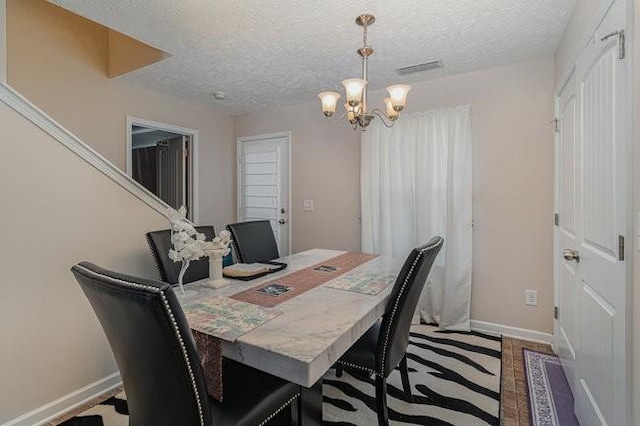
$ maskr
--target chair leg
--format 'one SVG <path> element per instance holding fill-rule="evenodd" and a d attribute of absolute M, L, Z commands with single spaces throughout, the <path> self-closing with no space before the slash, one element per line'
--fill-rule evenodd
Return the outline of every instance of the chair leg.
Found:
<path fill-rule="evenodd" d="M 300 398 L 295 398 L 290 405 L 291 426 L 300 426 L 301 424 L 300 402 Z"/>
<path fill-rule="evenodd" d="M 400 363 L 400 369 L 401 379 L 405 395 L 408 401 L 413 402 L 413 398 L 409 378 L 408 369 L 406 355 L 404 356 Z"/>
<path fill-rule="evenodd" d="M 389 422 L 388 421 L 387 396 L 387 391 L 386 380 L 384 377 L 376 376 L 376 398 L 377 412 L 378 422 L 379 426 L 388 426 Z"/>
<path fill-rule="evenodd" d="M 340 378 L 341 376 L 342 378 L 343 371 L 343 367 L 341 364 L 337 363 L 335 364 L 336 372 L 336 377 Z"/>

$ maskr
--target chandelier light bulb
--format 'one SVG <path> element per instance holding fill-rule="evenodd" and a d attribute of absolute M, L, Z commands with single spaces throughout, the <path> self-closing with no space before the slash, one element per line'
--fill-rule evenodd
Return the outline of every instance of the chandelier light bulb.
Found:
<path fill-rule="evenodd" d="M 392 121 L 396 120 L 398 117 L 398 112 L 394 109 L 393 104 L 391 98 L 388 97 L 383 99 L 384 102 L 386 106 L 386 111 L 388 118 Z"/>
<path fill-rule="evenodd" d="M 344 86 L 348 102 L 350 106 L 355 107 L 359 105 L 362 99 L 363 92 L 366 85 L 367 81 L 363 79 L 354 78 L 342 81 L 343 86 Z"/>
<path fill-rule="evenodd" d="M 352 107 L 347 103 L 344 104 L 345 109 L 347 112 L 347 119 L 352 125 L 355 121 L 355 112 L 353 107 Z"/>
<path fill-rule="evenodd" d="M 336 92 L 328 91 L 330 92 L 322 92 L 318 94 L 322 104 L 322 109 L 325 116 L 330 117 L 335 113 L 336 108 L 338 99 L 340 98 L 340 94 Z"/>

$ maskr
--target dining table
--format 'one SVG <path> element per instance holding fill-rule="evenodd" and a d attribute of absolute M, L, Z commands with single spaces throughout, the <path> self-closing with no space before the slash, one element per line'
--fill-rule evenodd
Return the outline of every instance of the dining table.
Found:
<path fill-rule="evenodd" d="M 301 386 L 300 409 L 302 425 L 322 425 L 322 378 L 340 357 L 383 315 L 394 282 L 402 266 L 402 259 L 381 255 L 365 255 L 338 250 L 312 249 L 275 260 L 287 264 L 286 269 L 248 281 L 225 278 L 224 283 L 213 286 L 205 279 L 184 285 L 185 294 L 178 293 L 178 299 L 185 312 L 192 312 L 208 300 L 248 301 L 253 304 L 253 294 L 268 285 L 284 283 L 281 287 L 299 290 L 290 294 L 261 294 L 268 306 L 261 308 L 273 311 L 274 315 L 258 326 L 232 339 L 221 339 L 221 351 L 223 356 Z M 339 260 L 358 259 L 352 266 L 335 263 Z M 325 280 L 313 278 L 324 273 L 328 274 Z M 192 321 L 187 315 L 191 327 Z"/>

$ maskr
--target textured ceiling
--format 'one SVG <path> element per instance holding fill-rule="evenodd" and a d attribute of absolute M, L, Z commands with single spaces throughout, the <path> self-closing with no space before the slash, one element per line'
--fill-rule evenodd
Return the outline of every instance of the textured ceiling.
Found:
<path fill-rule="evenodd" d="M 122 77 L 142 85 L 183 97 L 209 102 L 224 107 L 230 114 L 240 114 L 275 106 L 312 102 L 320 91 L 334 88 L 345 78 L 361 76 L 360 58 L 355 52 L 362 43 L 362 30 L 353 22 L 360 13 L 373 13 L 377 20 L 369 30 L 369 44 L 376 50 L 369 62 L 369 89 L 381 89 L 390 83 L 423 81 L 448 75 L 489 68 L 552 54 L 557 46 L 576 0 L 373 0 L 365 1 L 323 0 L 317 1 L 265 0 L 50 0 L 51 2 L 169 53 L 172 57 Z M 444 69 L 403 76 L 396 75 L 395 69 L 425 62 L 442 59 Z M 211 95 L 215 90 L 227 93 L 227 101 L 217 102 Z"/>

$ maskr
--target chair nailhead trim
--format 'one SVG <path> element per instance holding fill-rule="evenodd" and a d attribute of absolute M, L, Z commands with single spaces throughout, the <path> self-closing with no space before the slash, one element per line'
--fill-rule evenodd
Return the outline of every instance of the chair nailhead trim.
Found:
<path fill-rule="evenodd" d="M 263 426 L 267 423 L 275 416 L 280 412 L 286 407 L 291 404 L 291 402 L 300 396 L 300 393 L 297 394 L 291 398 L 284 404 L 259 424 L 259 426 Z"/>
<path fill-rule="evenodd" d="M 414 261 L 404 281 L 400 291 L 401 296 L 412 274 L 415 267 L 418 262 L 423 256 L 426 251 L 430 250 L 438 245 L 442 244 L 442 239 L 439 239 L 436 244 L 423 248 L 425 249 L 420 250 L 419 254 Z M 389 340 L 389 334 L 392 327 L 388 327 L 385 337 L 382 356 L 380 360 L 380 370 L 377 374 L 384 378 L 384 368 L 386 356 L 386 352 Z M 391 315 L 390 324 L 394 321 L 395 317 L 401 297 L 398 297 L 394 305 Z"/>
<path fill-rule="evenodd" d="M 354 364 L 339 360 L 339 361 L 336 362 L 347 367 L 355 368 L 358 369 L 374 374 L 378 375 L 379 374 L 375 371 L 371 369 L 355 364 Z"/>
<path fill-rule="evenodd" d="M 204 422 L 202 406 L 200 396 L 198 393 L 196 382 L 190 362 L 188 358 L 184 341 L 179 330 L 172 311 L 168 303 L 165 293 L 158 288 L 141 284 L 129 282 L 98 273 L 77 264 L 77 267 L 91 274 L 137 289 L 149 291 L 153 293 L 160 293 L 164 305 L 171 320 L 175 332 L 179 340 L 184 358 L 186 362 L 189 373 L 196 398 L 197 405 L 199 414 L 199 418 L 201 426 L 205 426 Z"/>

